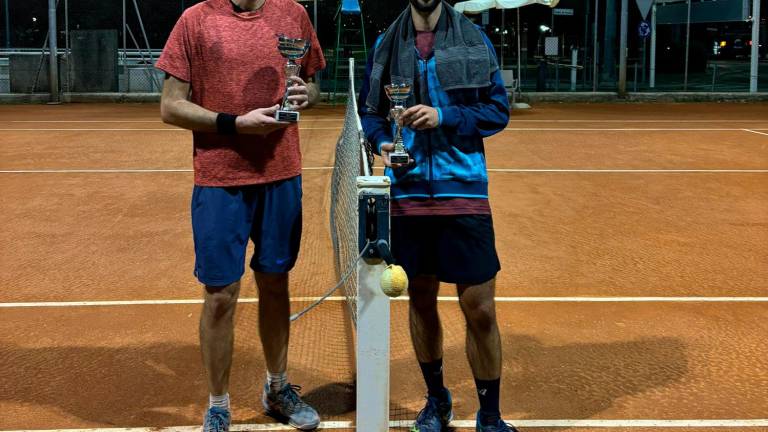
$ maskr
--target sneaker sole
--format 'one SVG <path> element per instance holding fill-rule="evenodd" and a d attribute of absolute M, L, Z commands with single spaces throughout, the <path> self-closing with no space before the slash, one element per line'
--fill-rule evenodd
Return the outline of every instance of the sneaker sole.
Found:
<path fill-rule="evenodd" d="M 295 428 L 300 430 L 309 431 L 317 429 L 320 423 L 318 422 L 307 424 L 300 424 L 293 421 L 281 413 L 270 408 L 266 401 L 262 400 L 263 407 L 265 411 L 265 414 L 284 424 L 287 424 Z"/>
<path fill-rule="evenodd" d="M 452 410 L 447 421 L 443 421 L 443 419 L 441 419 L 441 430 L 448 428 L 450 423 L 452 422 L 454 418 L 454 414 Z"/>
<path fill-rule="evenodd" d="M 443 424 L 444 429 L 445 428 L 447 428 L 451 422 L 452 422 L 454 418 L 454 414 L 452 410 L 451 411 L 449 417 L 446 423 L 445 421 Z"/>

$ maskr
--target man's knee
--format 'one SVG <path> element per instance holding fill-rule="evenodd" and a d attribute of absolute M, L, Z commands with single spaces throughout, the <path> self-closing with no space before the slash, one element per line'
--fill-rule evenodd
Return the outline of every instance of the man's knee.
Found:
<path fill-rule="evenodd" d="M 496 319 L 495 308 L 492 302 L 478 304 L 464 309 L 467 322 L 469 327 L 481 333 L 485 333 L 491 331 L 496 324 Z"/>
<path fill-rule="evenodd" d="M 288 273 L 263 273 L 255 272 L 254 275 L 257 285 L 260 294 L 279 295 L 287 295 L 288 281 L 289 277 Z"/>
<path fill-rule="evenodd" d="M 410 300 L 411 307 L 419 311 L 430 311 L 437 307 L 437 296 L 439 289 L 439 281 L 433 276 L 418 276 L 410 279 L 408 291 Z"/>
<path fill-rule="evenodd" d="M 211 318 L 218 320 L 228 315 L 231 315 L 236 306 L 240 288 L 240 281 L 221 287 L 205 286 L 205 294 L 204 313 Z"/>
<path fill-rule="evenodd" d="M 496 324 L 496 320 L 495 303 L 492 292 L 479 294 L 466 292 L 460 296 L 460 305 L 466 319 L 468 327 L 478 332 L 482 333 L 490 331 Z"/>

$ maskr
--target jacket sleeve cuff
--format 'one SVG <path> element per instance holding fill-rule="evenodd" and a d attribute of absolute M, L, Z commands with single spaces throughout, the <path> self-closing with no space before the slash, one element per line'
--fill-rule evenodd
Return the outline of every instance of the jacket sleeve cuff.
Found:
<path fill-rule="evenodd" d="M 442 126 L 455 127 L 459 125 L 460 119 L 460 112 L 458 107 L 454 106 L 449 106 L 447 107 L 443 107 L 438 110 L 440 125 Z"/>

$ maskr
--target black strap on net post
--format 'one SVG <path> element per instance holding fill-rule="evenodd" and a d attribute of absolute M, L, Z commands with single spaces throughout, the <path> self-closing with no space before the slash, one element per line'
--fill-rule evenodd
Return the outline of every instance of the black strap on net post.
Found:
<path fill-rule="evenodd" d="M 365 259 L 382 259 L 389 265 L 394 264 L 394 260 L 390 248 L 390 218 L 389 214 L 390 206 L 390 200 L 389 195 L 373 194 L 362 193 L 359 197 L 359 249 Z"/>

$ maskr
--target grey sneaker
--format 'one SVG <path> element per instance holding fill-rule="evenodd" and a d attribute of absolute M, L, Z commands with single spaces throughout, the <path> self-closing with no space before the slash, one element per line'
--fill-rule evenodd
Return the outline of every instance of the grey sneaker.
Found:
<path fill-rule="evenodd" d="M 303 401 L 298 395 L 302 387 L 288 384 L 279 391 L 275 393 L 271 392 L 268 384 L 265 384 L 262 401 L 267 414 L 281 422 L 285 422 L 294 427 L 301 430 L 314 430 L 319 426 L 320 420 L 319 415 L 316 410 Z"/>
<path fill-rule="evenodd" d="M 202 430 L 204 432 L 228 432 L 231 420 L 231 416 L 228 410 L 216 407 L 210 407 L 207 411 L 204 418 L 204 422 Z"/>

